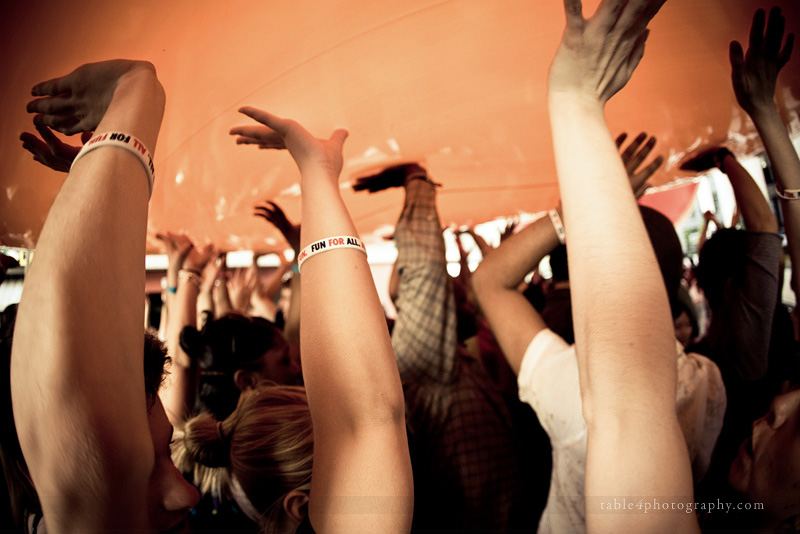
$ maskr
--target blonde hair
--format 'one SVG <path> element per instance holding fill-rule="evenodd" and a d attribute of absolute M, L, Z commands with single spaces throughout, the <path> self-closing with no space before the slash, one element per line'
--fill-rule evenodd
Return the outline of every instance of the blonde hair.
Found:
<path fill-rule="evenodd" d="M 193 418 L 186 423 L 182 438 L 176 433 L 181 446 L 174 448 L 173 458 L 177 466 L 184 471 L 194 471 L 196 484 L 202 492 L 230 497 L 231 476 L 235 476 L 245 494 L 261 518 L 260 525 L 268 533 L 292 532 L 296 525 L 283 510 L 283 498 L 292 490 L 309 490 L 313 458 L 313 432 L 310 413 L 304 388 L 295 386 L 262 385 L 253 389 L 242 392 L 237 407 L 229 417 L 220 423 L 210 414 L 204 413 Z"/>

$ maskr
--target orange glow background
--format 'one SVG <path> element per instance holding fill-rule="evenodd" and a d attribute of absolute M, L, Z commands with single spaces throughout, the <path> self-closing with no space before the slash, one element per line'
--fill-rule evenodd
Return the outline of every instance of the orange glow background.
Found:
<path fill-rule="evenodd" d="M 0 23 L 3 116 L 0 122 L 1 244 L 32 248 L 63 177 L 39 165 L 20 147 L 19 134 L 32 126 L 25 109 L 31 87 L 37 82 L 67 73 L 79 64 L 119 57 L 151 60 L 169 97 L 156 155 L 156 185 L 150 205 L 148 250 L 161 251 L 155 232 L 185 230 L 197 241 L 212 241 L 227 250 L 271 248 L 283 240 L 273 227 L 252 216 L 252 206 L 265 198 L 276 200 L 293 220 L 301 219 L 297 170 L 288 154 L 237 146 L 227 132 L 234 125 L 248 123 L 235 110 L 249 104 L 301 122 L 316 135 L 327 136 L 336 126 L 349 129 L 342 180 L 343 196 L 366 243 L 389 231 L 400 211 L 402 192 L 398 190 L 372 195 L 352 192 L 346 184 L 367 169 L 407 160 L 421 161 L 442 185 L 438 202 L 443 223 L 467 224 L 551 208 L 558 198 L 546 103 L 546 74 L 564 25 L 561 0 L 422 0 L 265 2 L 253 0 L 214 2 L 140 0 L 126 3 L 95 0 L 5 2 Z M 667 163 L 654 178 L 655 185 L 679 183 L 693 177 L 676 169 L 683 155 L 702 144 L 727 140 L 737 154 L 751 154 L 761 149 L 752 125 L 737 105 L 730 84 L 728 44 L 734 38 L 746 45 L 752 15 L 757 7 L 782 6 L 789 30 L 799 34 L 800 2 L 793 0 L 669 0 L 653 22 L 645 56 L 631 83 L 608 105 L 607 114 L 612 133 L 646 131 L 658 137 L 657 152 L 667 155 Z M 793 133 L 800 131 L 800 50 L 781 74 L 778 100 Z M 661 209 L 676 221 L 692 199 L 694 186 L 646 196 L 645 203 Z M 585 1 L 584 14 L 592 12 L 598 1 Z"/>

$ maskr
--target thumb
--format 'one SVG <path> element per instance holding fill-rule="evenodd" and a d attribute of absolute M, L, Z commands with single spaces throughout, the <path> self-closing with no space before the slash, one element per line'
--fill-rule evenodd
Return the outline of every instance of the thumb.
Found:
<path fill-rule="evenodd" d="M 344 142 L 349 135 L 349 132 L 345 129 L 337 129 L 331 134 L 330 140 L 336 143 L 341 146 L 345 143 Z"/>
<path fill-rule="evenodd" d="M 743 51 L 741 44 L 737 41 L 733 41 L 730 43 L 729 52 L 730 62 L 734 73 L 738 73 L 742 67 L 744 62 Z"/>

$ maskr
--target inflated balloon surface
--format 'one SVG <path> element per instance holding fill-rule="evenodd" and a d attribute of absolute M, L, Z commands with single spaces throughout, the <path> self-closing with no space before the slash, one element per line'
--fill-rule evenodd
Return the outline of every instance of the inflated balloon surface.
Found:
<path fill-rule="evenodd" d="M 349 130 L 342 183 L 343 196 L 366 242 L 391 232 L 402 202 L 402 191 L 354 194 L 347 183 L 372 169 L 402 161 L 421 161 L 442 185 L 438 202 L 443 223 L 468 224 L 552 207 L 558 198 L 546 103 L 546 72 L 563 30 L 563 2 L 556 0 L 367 0 L 267 2 L 252 0 L 215 1 L 145 0 L 130 2 L 44 0 L 39 2 L 5 2 L 0 23 L 3 116 L 0 120 L 1 245 L 33 247 L 49 208 L 64 177 L 40 166 L 20 146 L 18 135 L 32 126 L 24 107 L 34 83 L 70 72 L 78 64 L 119 57 L 151 60 L 169 96 L 156 156 L 156 185 L 150 206 L 148 250 L 160 251 L 155 232 L 185 230 L 197 241 L 212 241 L 224 249 L 266 249 L 283 242 L 274 228 L 252 215 L 254 205 L 264 199 L 276 200 L 293 220 L 301 219 L 297 171 L 288 154 L 235 145 L 228 132 L 232 126 L 249 122 L 235 110 L 246 104 L 296 119 L 320 137 L 341 126 Z M 658 137 L 657 149 L 668 161 L 653 179 L 655 185 L 680 184 L 694 177 L 678 169 L 680 158 L 701 145 L 728 140 L 738 154 L 755 153 L 761 148 L 750 122 L 738 107 L 731 88 L 728 43 L 735 38 L 746 44 L 754 10 L 780 4 L 791 32 L 800 30 L 800 3 L 796 0 L 669 0 L 654 20 L 644 59 L 630 84 L 608 105 L 607 114 L 613 133 L 646 131 Z M 781 75 L 777 98 L 794 133 L 800 132 L 800 50 Z M 693 184 L 644 198 L 678 220 L 693 196 Z M 589 14 L 599 1 L 585 1 L 584 12 Z"/>

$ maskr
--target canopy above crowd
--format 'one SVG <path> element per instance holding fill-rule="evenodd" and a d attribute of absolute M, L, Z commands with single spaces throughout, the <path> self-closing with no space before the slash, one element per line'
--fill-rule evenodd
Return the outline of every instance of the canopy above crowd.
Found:
<path fill-rule="evenodd" d="M 442 185 L 438 203 L 443 223 L 467 224 L 549 209 L 558 199 L 546 101 L 547 70 L 564 26 L 561 1 L 406 0 L 402 2 L 310 1 L 268 3 L 251 0 L 204 2 L 143 0 L 125 4 L 94 0 L 7 2 L 0 18 L 3 117 L 0 123 L 0 179 L 2 183 L 0 245 L 33 248 L 47 213 L 64 177 L 34 162 L 17 139 L 20 133 L 33 127 L 24 107 L 35 82 L 65 74 L 81 63 L 120 57 L 151 60 L 167 92 L 167 108 L 155 157 L 156 185 L 150 205 L 148 248 L 153 252 L 160 250 L 156 232 L 185 230 L 195 241 L 211 241 L 226 250 L 267 250 L 283 242 L 275 229 L 253 215 L 253 206 L 266 198 L 278 202 L 293 220 L 301 219 L 297 168 L 287 154 L 236 145 L 228 130 L 249 121 L 236 110 L 247 104 L 298 120 L 318 136 L 329 135 L 337 126 L 349 129 L 342 182 L 343 196 L 366 242 L 390 233 L 400 209 L 402 192 L 352 193 L 349 183 L 372 170 L 403 161 L 420 161 Z M 641 67 L 627 88 L 608 105 L 607 113 L 612 132 L 647 132 L 658 137 L 657 151 L 668 160 L 651 181 L 666 190 L 644 199 L 677 221 L 692 201 L 695 175 L 679 170 L 680 161 L 699 146 L 726 141 L 739 156 L 762 150 L 751 123 L 737 105 L 730 84 L 728 45 L 733 38 L 746 43 L 753 11 L 759 7 L 782 6 L 790 31 L 800 34 L 800 3 L 794 0 L 669 0 L 650 26 L 652 31 Z M 800 70 L 796 56 L 782 74 L 778 100 L 794 133 L 800 133 Z M 587 14 L 599 2 L 584 2 Z"/>

